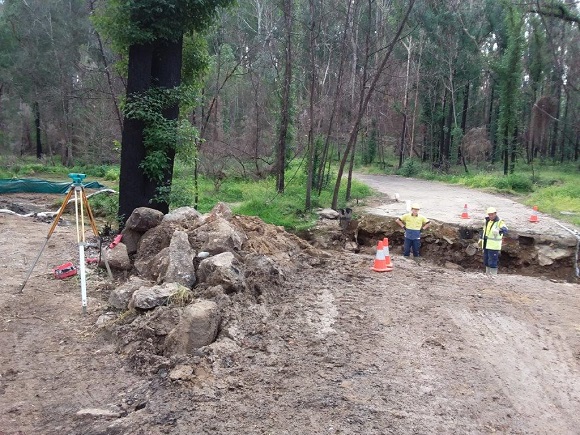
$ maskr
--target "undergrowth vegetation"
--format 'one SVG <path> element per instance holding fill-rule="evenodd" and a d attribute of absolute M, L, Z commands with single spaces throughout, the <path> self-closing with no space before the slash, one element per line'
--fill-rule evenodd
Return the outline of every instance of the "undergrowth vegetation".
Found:
<path fill-rule="evenodd" d="M 177 161 L 174 172 L 174 179 L 169 199 L 171 209 L 186 206 L 194 206 L 202 213 L 207 213 L 219 202 L 228 203 L 235 213 L 251 216 L 256 216 L 268 223 L 282 226 L 290 230 L 299 230 L 311 227 L 319 217 L 311 210 L 305 211 L 305 196 L 306 174 L 297 166 L 290 166 L 284 192 L 280 194 L 275 191 L 276 181 L 274 177 L 258 180 L 251 180 L 230 176 L 216 180 L 199 175 L 196 188 L 193 167 Z M 111 189 L 118 190 L 119 166 L 101 165 L 97 166 L 83 165 L 68 168 L 55 163 L 43 162 L 32 158 L 25 160 L 0 161 L 0 178 L 41 178 L 54 181 L 70 181 L 67 174 L 75 172 L 87 174 L 85 181 L 98 181 Z M 88 199 L 92 210 L 95 215 L 106 219 L 108 223 L 117 225 L 116 215 L 118 207 L 118 195 L 96 195 Z M 328 185 L 323 186 L 320 196 L 314 188 L 311 199 L 312 209 L 328 207 L 331 203 L 334 184 L 332 180 Z M 351 199 L 357 201 L 373 194 L 368 186 L 353 180 L 351 188 Z M 345 199 L 346 180 L 340 189 L 338 208 L 348 207 L 348 203 Z"/>
<path fill-rule="evenodd" d="M 359 167 L 360 171 L 378 174 L 394 174 L 455 184 L 496 193 L 510 194 L 519 197 L 519 201 L 530 206 L 537 205 L 540 211 L 560 219 L 580 226 L 580 168 L 573 164 L 558 165 L 538 164 L 533 167 L 522 164 L 516 167 L 514 174 L 504 176 L 500 166 L 487 165 L 479 168 L 469 168 L 467 173 L 462 166 L 453 167 L 446 171 L 437 171 L 415 159 L 407 159 L 399 170 L 392 161 L 380 167 L 374 166 Z M 298 165 L 289 167 L 284 194 L 278 194 L 275 189 L 276 182 L 273 177 L 260 180 L 251 180 L 229 175 L 218 180 L 200 176 L 195 186 L 193 168 L 185 163 L 176 162 L 173 185 L 169 200 L 171 209 L 183 206 L 194 206 L 202 213 L 208 212 L 220 201 L 230 205 L 235 213 L 259 217 L 266 222 L 294 230 L 304 229 L 313 225 L 317 218 L 313 211 L 305 211 L 305 196 L 306 174 Z M 118 190 L 119 167 L 115 165 L 80 165 L 69 168 L 48 160 L 6 158 L 0 156 L 0 178 L 39 178 L 62 181 L 72 172 L 87 174 L 86 181 L 98 181 L 113 189 Z M 94 214 L 116 223 L 118 195 L 97 195 L 89 199 Z M 354 180 L 351 189 L 351 201 L 345 201 L 346 178 L 341 185 L 338 208 L 344 208 L 357 201 L 373 194 L 370 188 Z M 320 194 L 314 188 L 311 201 L 313 209 L 327 207 L 331 204 L 335 173 Z"/>
<path fill-rule="evenodd" d="M 264 222 L 283 226 L 287 229 L 296 230 L 304 229 L 312 226 L 318 218 L 314 212 L 305 210 L 305 197 L 306 175 L 300 170 L 291 166 L 287 173 L 292 175 L 286 181 L 284 194 L 277 193 L 275 189 L 276 181 L 274 177 L 270 177 L 260 180 L 251 180 L 234 177 L 226 177 L 218 183 L 202 176 L 198 181 L 199 198 L 196 207 L 202 213 L 208 212 L 218 202 L 225 202 L 229 204 L 234 212 L 239 214 L 260 217 Z M 195 206 L 195 187 L 191 168 L 178 163 L 176 167 L 170 202 L 172 208 L 188 205 Z M 334 184 L 325 185 L 319 196 L 313 189 L 311 201 L 313 209 L 328 207 L 331 203 Z M 372 190 L 367 186 L 354 180 L 351 189 L 351 198 L 355 201 L 372 195 Z M 346 181 L 341 186 L 338 207 L 343 208 L 349 205 L 345 199 Z"/>

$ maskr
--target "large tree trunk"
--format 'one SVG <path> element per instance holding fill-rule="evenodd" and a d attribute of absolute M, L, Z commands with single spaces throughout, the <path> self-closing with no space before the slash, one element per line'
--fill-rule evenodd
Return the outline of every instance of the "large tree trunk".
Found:
<path fill-rule="evenodd" d="M 155 196 L 157 184 L 148 177 L 140 166 L 146 155 L 146 151 L 143 142 L 143 135 L 144 121 L 125 117 L 123 124 L 120 179 L 119 184 L 119 207 L 118 216 L 123 226 L 126 221 L 134 210 L 139 207 L 150 207 L 150 200 Z M 129 50 L 128 76 L 127 83 L 127 100 L 132 101 L 138 93 L 147 91 L 151 85 L 151 71 L 153 47 L 149 45 L 132 45 Z"/>
<path fill-rule="evenodd" d="M 173 89 L 178 87 L 181 82 L 182 56 L 182 38 L 178 41 L 169 43 L 159 44 L 154 48 L 152 63 L 152 75 L 153 85 L 166 89 Z M 163 200 L 152 202 L 152 207 L 165 213 L 169 212 L 169 200 L 168 196 L 170 192 L 176 149 L 177 131 L 175 131 L 174 141 L 169 146 L 166 151 L 168 163 L 164 170 L 162 181 L 163 187 L 167 188 Z M 162 112 L 163 117 L 170 121 L 177 121 L 179 116 L 179 106 L 177 102 L 169 107 L 165 108 Z"/>
<path fill-rule="evenodd" d="M 175 154 L 175 143 L 171 144 L 165 150 L 167 157 L 167 164 L 159 181 L 152 178 L 145 173 L 141 165 L 147 154 L 144 142 L 144 121 L 125 117 L 122 139 L 120 180 L 119 185 L 119 218 L 123 225 L 136 207 L 150 207 L 165 213 L 169 211 L 168 196 L 159 199 L 159 187 L 170 187 L 173 170 L 173 165 Z M 135 45 L 130 47 L 129 54 L 129 64 L 127 86 L 127 100 L 132 102 L 138 94 L 146 91 L 153 87 L 171 89 L 179 85 L 181 80 L 182 50 L 182 40 L 170 43 L 160 43 L 154 46 L 150 45 Z M 162 115 L 169 120 L 177 120 L 180 108 L 176 104 L 163 110 Z"/>

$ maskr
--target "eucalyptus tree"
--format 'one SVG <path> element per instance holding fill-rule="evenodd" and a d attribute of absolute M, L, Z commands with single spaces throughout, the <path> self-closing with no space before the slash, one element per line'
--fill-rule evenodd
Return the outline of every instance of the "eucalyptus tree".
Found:
<path fill-rule="evenodd" d="M 292 36 L 294 19 L 293 21 L 294 0 L 282 0 L 284 44 L 284 58 L 283 65 L 284 69 L 280 113 L 280 120 L 278 141 L 276 155 L 276 191 L 283 194 L 285 187 L 286 158 L 291 137 L 290 125 L 291 127 L 292 103 L 291 99 L 292 93 L 292 81 L 293 77 L 292 73 L 293 65 L 293 40 Z"/>
<path fill-rule="evenodd" d="M 523 52 L 523 21 L 520 11 L 508 3 L 506 10 L 505 18 L 507 33 L 507 45 L 498 69 L 500 94 L 499 95 L 499 114 L 497 135 L 503 159 L 504 175 L 514 172 L 517 149 L 516 135 L 518 126 L 521 107 L 522 56 Z"/>
<path fill-rule="evenodd" d="M 420 107 L 426 146 L 422 154 L 440 168 L 447 169 L 450 163 L 460 162 L 462 157 L 460 145 L 464 135 L 469 128 L 478 127 L 485 121 L 475 113 L 483 111 L 482 104 L 485 99 L 481 97 L 482 73 L 486 70 L 485 55 L 493 27 L 490 17 L 496 12 L 493 0 L 478 2 L 445 1 L 423 3 L 418 7 L 410 20 L 419 27 L 422 40 L 421 50 L 416 50 L 421 59 L 415 59 L 414 64 L 419 68 L 417 84 L 419 96 L 417 100 Z M 401 143 L 400 152 L 404 149 Z"/>
<path fill-rule="evenodd" d="M 570 1 L 542 0 L 543 1 L 525 2 L 519 5 L 522 12 L 527 18 L 531 28 L 528 32 L 532 37 L 526 58 L 529 70 L 528 88 L 530 93 L 537 91 L 536 99 L 528 102 L 529 129 L 527 136 L 530 142 L 528 156 L 530 161 L 538 155 L 543 158 L 548 157 L 562 161 L 577 154 L 579 135 L 577 124 L 580 93 L 579 79 L 580 71 L 578 60 L 580 33 L 580 12 L 576 4 Z"/>
<path fill-rule="evenodd" d="M 338 204 L 338 196 L 345 166 L 347 162 L 349 155 L 353 150 L 358 136 L 362 120 L 371 99 L 384 72 L 388 62 L 397 44 L 413 8 L 415 0 L 409 0 L 402 10 L 400 15 L 396 21 L 394 31 L 387 46 L 380 48 L 381 54 L 374 70 L 365 81 L 365 85 L 363 86 L 359 96 L 358 105 L 355 111 L 354 121 L 350 127 L 350 132 L 347 146 L 339 164 L 336 182 L 334 188 L 331 208 L 336 209 Z"/>
<path fill-rule="evenodd" d="M 227 6 L 232 0 L 109 0 L 104 4 L 97 22 L 115 42 L 117 49 L 128 52 L 127 90 L 122 139 L 118 216 L 122 226 L 135 208 L 146 206 L 154 208 L 166 213 L 169 209 L 169 198 L 178 134 L 179 103 L 191 96 L 186 87 L 181 87 L 183 59 L 182 54 L 184 34 L 194 32 L 199 32 L 209 27 L 216 14 L 217 8 Z"/>

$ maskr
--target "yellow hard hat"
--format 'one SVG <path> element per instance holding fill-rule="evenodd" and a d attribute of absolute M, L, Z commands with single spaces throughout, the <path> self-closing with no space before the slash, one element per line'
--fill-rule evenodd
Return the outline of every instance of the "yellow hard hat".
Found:
<path fill-rule="evenodd" d="M 486 211 L 487 214 L 496 213 L 496 209 L 493 207 L 488 207 Z"/>
<path fill-rule="evenodd" d="M 411 205 L 411 209 L 415 209 L 419 210 L 421 208 L 419 204 L 418 203 L 414 203 Z"/>

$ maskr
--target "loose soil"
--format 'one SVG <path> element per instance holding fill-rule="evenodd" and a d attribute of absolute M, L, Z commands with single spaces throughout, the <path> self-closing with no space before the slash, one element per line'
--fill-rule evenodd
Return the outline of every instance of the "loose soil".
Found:
<path fill-rule="evenodd" d="M 393 255 L 393 272 L 371 272 L 374 255 L 329 249 L 329 256 L 288 267 L 284 283 L 268 290 L 259 302 L 234 296 L 230 316 L 237 319 L 210 349 L 166 363 L 145 350 L 128 354 L 111 328 L 96 326 L 98 318 L 107 311 L 108 293 L 125 278 L 117 275 L 113 284 L 103 273 L 87 267 L 88 305 L 86 315 L 81 312 L 79 277 L 59 281 L 51 275 L 52 268 L 67 261 L 78 261 L 74 217 L 56 228 L 22 293 L 18 293 L 25 276 L 46 238 L 51 224 L 0 212 L 0 265 L 3 284 L 0 288 L 0 434 L 364 434 L 441 434 L 446 433 L 577 434 L 580 426 L 580 287 L 578 283 L 501 273 L 494 280 L 478 272 L 447 269 L 427 259 L 421 266 Z M 53 205 L 56 197 L 36 195 L 4 195 L 0 204 L 21 203 L 24 210 L 33 202 L 41 210 Z M 472 191 L 467 202 L 474 205 L 479 193 Z M 391 196 L 383 202 L 393 204 Z"/>

